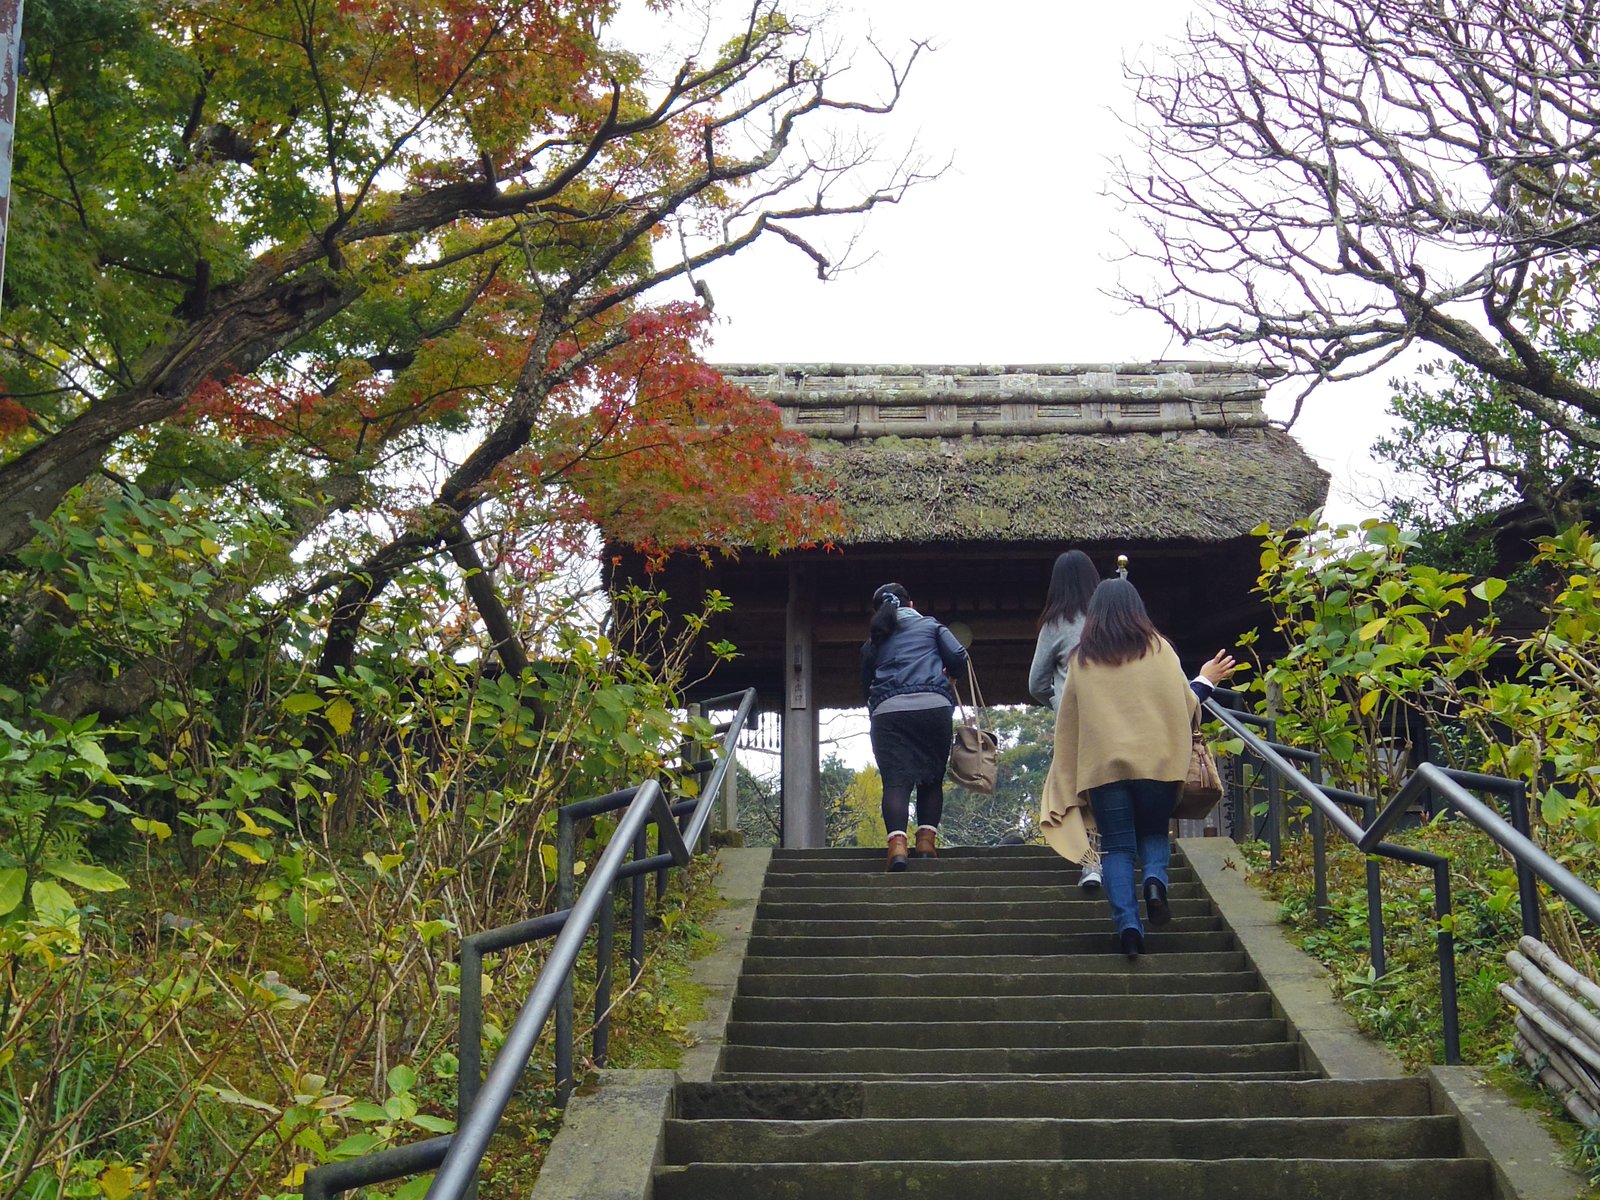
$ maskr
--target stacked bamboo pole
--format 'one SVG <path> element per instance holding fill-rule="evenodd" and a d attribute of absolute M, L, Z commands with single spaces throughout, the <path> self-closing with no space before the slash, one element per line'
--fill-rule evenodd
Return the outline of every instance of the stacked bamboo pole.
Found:
<path fill-rule="evenodd" d="M 1525 935 L 1505 959 L 1517 977 L 1513 984 L 1501 983 L 1498 993 L 1516 1009 L 1513 1044 L 1542 1083 L 1560 1097 L 1566 1110 L 1586 1128 L 1600 1128 L 1600 1011 L 1600 986 L 1568 965 L 1541 941 Z"/>

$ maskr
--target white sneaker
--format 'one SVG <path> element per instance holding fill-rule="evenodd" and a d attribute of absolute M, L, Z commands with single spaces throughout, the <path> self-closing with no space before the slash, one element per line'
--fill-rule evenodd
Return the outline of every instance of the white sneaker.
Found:
<path fill-rule="evenodd" d="M 1103 882 L 1100 870 L 1095 867 L 1084 867 L 1080 875 L 1079 886 L 1082 891 L 1091 893 L 1099 890 Z"/>

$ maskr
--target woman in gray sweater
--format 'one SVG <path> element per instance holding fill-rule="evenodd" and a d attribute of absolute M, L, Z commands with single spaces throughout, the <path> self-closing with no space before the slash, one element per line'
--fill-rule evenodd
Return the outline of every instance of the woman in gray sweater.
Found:
<path fill-rule="evenodd" d="M 1088 603 L 1101 579 L 1090 558 L 1081 550 L 1070 550 L 1059 555 L 1053 567 L 1044 607 L 1040 615 L 1038 637 L 1029 675 L 1029 693 L 1040 702 L 1058 711 L 1066 675 L 1068 659 L 1078 644 Z M 1089 851 L 1081 863 L 1080 888 L 1092 892 L 1102 884 L 1097 836 L 1090 827 L 1087 831 Z"/>

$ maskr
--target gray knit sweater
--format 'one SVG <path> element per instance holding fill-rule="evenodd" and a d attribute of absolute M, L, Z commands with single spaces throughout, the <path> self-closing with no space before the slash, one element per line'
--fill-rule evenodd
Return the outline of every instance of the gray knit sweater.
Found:
<path fill-rule="evenodd" d="M 1052 621 L 1040 630 L 1029 674 L 1029 692 L 1039 702 L 1058 709 L 1066 675 L 1068 657 L 1078 644 L 1085 619 L 1081 614 L 1074 619 Z"/>

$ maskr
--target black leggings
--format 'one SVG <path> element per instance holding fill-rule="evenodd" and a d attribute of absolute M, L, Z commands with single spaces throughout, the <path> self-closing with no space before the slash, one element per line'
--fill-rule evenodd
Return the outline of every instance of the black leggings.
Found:
<path fill-rule="evenodd" d="M 908 831 L 911 787 L 907 785 L 885 785 L 883 789 L 882 813 L 886 831 Z M 917 817 L 919 825 L 938 826 L 942 815 L 943 794 L 941 780 L 916 784 L 917 804 Z"/>

